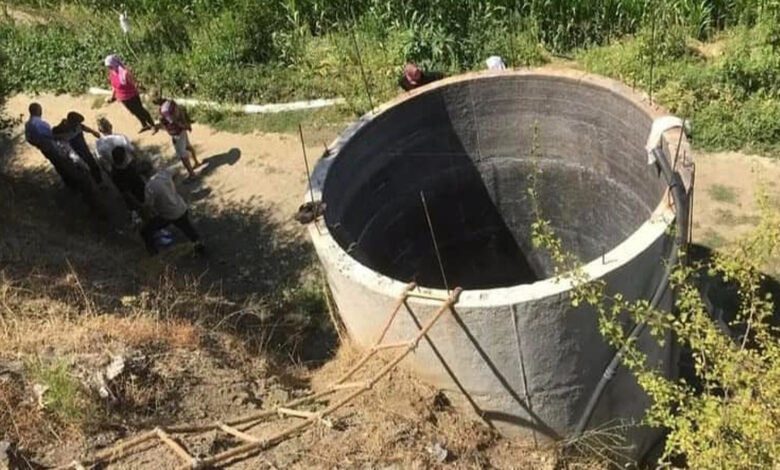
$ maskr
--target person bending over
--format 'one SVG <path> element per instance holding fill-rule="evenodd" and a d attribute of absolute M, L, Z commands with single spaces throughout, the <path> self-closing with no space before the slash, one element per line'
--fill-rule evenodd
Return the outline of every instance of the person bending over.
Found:
<path fill-rule="evenodd" d="M 136 150 L 129 138 L 123 134 L 113 133 L 113 127 L 109 120 L 104 117 L 100 117 L 97 121 L 98 130 L 103 136 L 96 141 L 96 148 L 98 156 L 98 162 L 108 174 L 111 174 L 113 169 L 113 153 L 114 149 L 120 147 L 125 150 L 125 156 L 128 164 L 132 164 L 135 160 Z"/>
<path fill-rule="evenodd" d="M 116 146 L 112 152 L 112 180 L 124 199 L 129 210 L 132 211 L 140 211 L 144 208 L 145 194 L 145 182 L 134 166 L 126 150 L 124 146 Z"/>
<path fill-rule="evenodd" d="M 172 224 L 178 228 L 193 242 L 196 253 L 205 254 L 205 248 L 190 220 L 188 207 L 186 203 L 176 190 L 170 170 L 166 169 L 160 169 L 146 182 L 144 206 L 154 214 L 144 225 L 140 231 L 147 250 L 152 257 L 159 252 L 154 240 L 155 232 Z"/>

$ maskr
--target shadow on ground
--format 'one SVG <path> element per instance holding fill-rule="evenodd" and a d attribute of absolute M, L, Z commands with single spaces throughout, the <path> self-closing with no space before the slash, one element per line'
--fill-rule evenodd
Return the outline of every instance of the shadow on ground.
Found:
<path fill-rule="evenodd" d="M 740 306 L 740 295 L 737 285 L 733 282 L 725 282 L 721 276 L 712 276 L 705 269 L 701 269 L 697 282 L 702 296 L 710 305 L 712 318 L 721 328 L 724 332 L 735 337 L 741 337 L 745 331 L 738 326 L 732 324 Z M 681 351 L 680 364 L 680 375 L 696 388 L 701 390 L 702 385 L 695 372 L 695 366 L 691 351 L 687 348 L 683 347 Z M 709 265 L 712 260 L 714 252 L 708 247 L 694 244 L 689 247 L 689 255 L 691 263 L 700 263 L 705 267 Z M 780 282 L 776 278 L 765 274 L 761 287 L 761 291 L 771 295 L 773 299 L 780 299 Z M 780 327 L 780 304 L 776 300 L 774 315 L 770 320 L 775 328 Z"/>
<path fill-rule="evenodd" d="M 76 274 L 97 310 L 121 314 L 127 309 L 128 299 L 153 298 L 159 314 L 190 321 L 204 328 L 229 331 L 256 351 L 272 352 L 282 359 L 317 364 L 330 357 L 335 347 L 335 336 L 329 324 L 318 269 L 312 248 L 298 227 L 283 226 L 274 215 L 272 205 L 258 198 L 235 202 L 220 198 L 201 177 L 195 184 L 179 186 L 191 205 L 194 224 L 208 245 L 207 257 L 196 257 L 177 229 L 170 228 L 178 242 L 155 258 L 147 258 L 139 236 L 129 231 L 119 233 L 96 218 L 79 198 L 65 190 L 53 171 L 46 164 L 36 168 L 14 164 L 14 151 L 24 140 L 17 137 L 5 145 L 6 155 L 0 158 L 0 269 L 13 280 L 46 279 L 51 295 L 72 300 L 73 290 L 60 280 Z M 203 159 L 207 175 L 217 171 L 221 165 L 234 165 L 242 155 L 237 148 Z"/>

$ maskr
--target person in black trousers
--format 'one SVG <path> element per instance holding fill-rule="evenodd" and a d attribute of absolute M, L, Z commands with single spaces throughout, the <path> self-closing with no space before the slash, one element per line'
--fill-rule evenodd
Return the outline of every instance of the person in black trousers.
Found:
<path fill-rule="evenodd" d="M 102 183 L 102 172 L 86 142 L 84 135 L 84 131 L 88 132 L 97 138 L 100 138 L 100 134 L 84 124 L 84 117 L 79 113 L 73 111 L 68 113 L 66 118 L 59 125 L 52 129 L 55 138 L 60 140 L 67 141 L 70 146 L 78 156 L 88 167 L 93 180 L 99 185 Z"/>
<path fill-rule="evenodd" d="M 118 55 L 112 54 L 105 58 L 104 63 L 107 68 L 110 82 L 112 87 L 112 94 L 109 102 L 116 100 L 121 101 L 126 108 L 138 119 L 142 126 L 139 132 L 144 132 L 153 128 L 155 123 L 149 112 L 143 106 L 135 79 L 132 73 Z"/>
<path fill-rule="evenodd" d="M 134 211 L 139 211 L 143 209 L 145 197 L 145 182 L 137 170 L 135 166 L 129 159 L 125 147 L 115 147 L 112 152 L 112 170 L 111 174 L 112 180 L 124 199 L 129 210 Z"/>

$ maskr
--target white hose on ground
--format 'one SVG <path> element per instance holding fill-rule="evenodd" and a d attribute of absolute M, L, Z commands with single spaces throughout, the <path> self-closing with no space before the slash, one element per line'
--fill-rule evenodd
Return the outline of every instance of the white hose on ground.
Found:
<path fill-rule="evenodd" d="M 249 114 L 275 113 L 300 110 L 316 109 L 326 107 L 343 104 L 346 102 L 344 98 L 338 98 L 309 100 L 285 103 L 232 105 L 188 98 L 172 98 L 178 103 L 193 106 L 205 106 L 225 110 L 241 112 Z M 89 87 L 88 93 L 94 95 L 101 95 L 110 96 L 112 91 L 97 87 Z"/>

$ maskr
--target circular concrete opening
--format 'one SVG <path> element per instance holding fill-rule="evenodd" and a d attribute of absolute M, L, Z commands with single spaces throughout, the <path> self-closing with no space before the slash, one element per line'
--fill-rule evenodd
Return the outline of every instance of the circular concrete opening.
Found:
<path fill-rule="evenodd" d="M 329 155 L 318 162 L 312 176 L 314 198 L 326 202 L 325 223 L 310 224 L 309 233 L 322 264 L 340 315 L 353 341 L 371 348 L 410 279 L 426 287 L 420 293 L 436 298 L 446 297 L 420 199 L 421 190 L 427 200 L 450 287 L 464 287 L 457 304 L 430 330 L 406 364 L 425 382 L 445 392 L 454 403 L 507 434 L 546 439 L 571 436 L 615 350 L 603 341 L 596 312 L 588 305 L 571 306 L 571 279 L 554 277 L 551 263 L 543 250 L 533 249 L 530 226 L 536 219 L 528 193 L 531 175 L 537 175 L 536 189 L 542 213 L 562 238 L 565 249 L 581 257 L 586 274 L 605 282 L 607 290 L 631 300 L 651 298 L 658 287 L 674 245 L 669 230 L 676 214 L 668 199 L 665 180 L 648 161 L 644 146 L 654 119 L 665 113 L 619 82 L 577 71 L 544 69 L 476 73 L 448 78 L 401 96 L 350 126 L 331 146 Z M 621 367 L 605 388 L 587 424 L 589 428 L 622 426 L 627 456 L 641 457 L 662 432 L 639 424 L 650 401 L 630 372 Z M 439 301 L 409 297 L 384 338 L 388 342 L 406 341 L 419 333 L 420 325 L 435 315 Z M 636 344 L 647 355 L 647 365 L 668 377 L 676 376 L 676 346 L 669 333 L 661 344 L 645 329 Z M 680 161 L 676 167 L 687 191 L 691 182 L 692 159 L 687 143 L 676 131 L 664 134 L 664 153 L 671 162 L 680 144 Z M 658 307 L 671 310 L 672 296 L 667 290 Z"/>
<path fill-rule="evenodd" d="M 365 125 L 344 144 L 328 172 L 322 195 L 327 205 L 325 220 L 334 240 L 358 262 L 391 278 L 433 288 L 444 287 L 420 197 L 425 196 L 449 285 L 472 289 L 487 289 L 533 283 L 552 275 L 552 265 L 544 251 L 533 248 L 530 225 L 536 220 L 529 195 L 532 175 L 536 175 L 536 191 L 542 213 L 562 239 L 565 249 L 587 262 L 611 250 L 637 230 L 662 200 L 666 185 L 641 158 L 652 119 L 637 103 L 605 87 L 557 76 L 517 74 L 479 77 L 472 80 L 458 80 L 406 99 L 386 110 Z"/>

